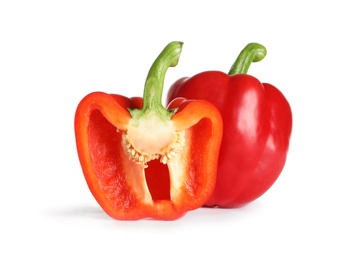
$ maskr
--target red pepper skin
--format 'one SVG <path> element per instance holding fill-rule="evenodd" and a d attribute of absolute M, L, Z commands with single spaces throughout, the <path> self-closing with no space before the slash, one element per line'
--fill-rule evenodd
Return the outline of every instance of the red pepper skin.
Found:
<path fill-rule="evenodd" d="M 183 78 L 175 82 L 168 91 L 168 102 L 177 97 L 182 97 L 190 99 L 201 99 L 209 101 L 216 106 L 222 115 L 224 127 L 222 144 L 220 151 L 216 186 L 213 194 L 204 205 L 210 207 L 217 206 L 225 208 L 241 207 L 253 201 L 261 196 L 272 186 L 279 176 L 285 164 L 288 151 L 292 127 L 292 114 L 290 106 L 283 94 L 275 87 L 270 84 L 262 83 L 254 77 L 246 74 L 229 75 L 218 71 L 206 71 L 189 78 Z"/>
<path fill-rule="evenodd" d="M 213 105 L 206 101 L 194 101 L 180 100 L 167 110 L 161 106 L 159 97 L 162 89 L 157 82 L 164 77 L 164 69 L 158 66 L 157 73 L 148 78 L 145 90 L 144 98 L 128 98 L 120 95 L 97 92 L 90 93 L 82 99 L 77 108 L 75 116 L 75 132 L 77 149 L 80 163 L 88 186 L 94 197 L 105 212 L 114 219 L 123 220 L 136 220 L 144 218 L 150 218 L 164 220 L 174 220 L 181 217 L 189 211 L 201 207 L 213 192 L 215 186 L 219 149 L 222 139 L 223 125 L 221 115 Z M 138 147 L 144 147 L 146 152 L 154 145 L 158 147 L 164 138 L 165 126 L 174 133 L 184 133 L 183 137 L 177 138 L 173 145 L 180 145 L 184 141 L 176 152 L 166 154 L 173 157 L 160 160 L 155 158 L 147 161 L 140 161 L 132 155 L 132 146 L 137 145 L 134 151 L 144 153 Z M 129 137 L 136 141 L 128 150 L 125 141 Z M 144 125 L 144 130 L 137 135 L 135 134 Z M 171 118 L 166 119 L 165 114 L 171 114 Z M 154 141 L 146 139 L 153 136 Z M 161 158 L 165 156 L 157 153 Z M 175 55 L 169 55 L 176 59 Z M 161 127 L 164 131 L 158 131 Z"/>

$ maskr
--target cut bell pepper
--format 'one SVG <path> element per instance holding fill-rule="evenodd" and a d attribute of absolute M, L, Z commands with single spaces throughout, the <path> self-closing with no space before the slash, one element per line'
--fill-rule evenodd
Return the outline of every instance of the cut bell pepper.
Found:
<path fill-rule="evenodd" d="M 151 218 L 165 220 L 173 220 L 181 217 L 188 211 L 196 209 L 202 206 L 212 194 L 215 184 L 219 150 L 222 138 L 222 119 L 217 109 L 210 103 L 206 101 L 179 100 L 178 106 L 163 107 L 161 103 L 164 79 L 167 69 L 177 65 L 182 47 L 182 42 L 173 42 L 168 44 L 152 65 L 147 77 L 143 98 L 129 98 L 119 95 L 100 92 L 93 92 L 84 97 L 77 107 L 75 118 L 75 132 L 78 155 L 87 184 L 94 197 L 105 212 L 114 219 L 123 220 L 135 220 L 145 218 Z"/>

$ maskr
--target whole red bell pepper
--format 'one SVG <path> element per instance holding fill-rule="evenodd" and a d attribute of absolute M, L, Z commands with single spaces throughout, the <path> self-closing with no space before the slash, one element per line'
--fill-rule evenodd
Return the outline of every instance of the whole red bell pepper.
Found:
<path fill-rule="evenodd" d="M 270 188 L 279 176 L 284 166 L 289 147 L 292 125 L 292 115 L 290 105 L 282 93 L 276 88 L 270 84 L 262 83 L 254 77 L 246 74 L 251 63 L 262 60 L 266 54 L 265 46 L 255 43 L 251 43 L 246 46 L 236 60 L 228 74 L 217 71 L 206 71 L 189 78 L 183 78 L 175 82 L 168 91 L 168 102 L 178 97 L 207 100 L 215 105 L 222 115 L 224 126 L 222 143 L 219 158 L 217 180 L 216 186 L 213 194 L 205 204 L 205 206 L 234 207 L 240 207 L 249 203 L 258 198 Z"/>
<path fill-rule="evenodd" d="M 84 97 L 77 107 L 75 118 L 75 132 L 78 155 L 87 184 L 94 197 L 105 212 L 114 219 L 125 220 L 135 220 L 145 218 L 152 218 L 166 220 L 173 220 L 179 218 L 188 211 L 201 207 L 212 194 L 215 184 L 219 150 L 222 137 L 222 119 L 219 112 L 213 105 L 206 101 L 179 100 L 178 107 L 172 107 L 164 108 L 161 102 L 164 79 L 167 69 L 177 65 L 183 44 L 179 42 L 173 42 L 168 44 L 155 61 L 148 74 L 145 86 L 143 98 L 129 98 L 119 95 L 96 92 L 91 93 Z"/>

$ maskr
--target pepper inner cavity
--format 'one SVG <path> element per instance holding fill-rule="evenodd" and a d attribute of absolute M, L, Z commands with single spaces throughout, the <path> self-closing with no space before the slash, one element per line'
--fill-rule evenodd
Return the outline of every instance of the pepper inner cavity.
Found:
<path fill-rule="evenodd" d="M 170 192 L 171 181 L 170 179 L 168 166 L 166 164 L 162 164 L 159 160 L 152 160 L 148 163 L 148 167 L 144 170 L 146 182 L 150 194 L 153 201 L 165 200 L 169 200 L 171 199 Z"/>

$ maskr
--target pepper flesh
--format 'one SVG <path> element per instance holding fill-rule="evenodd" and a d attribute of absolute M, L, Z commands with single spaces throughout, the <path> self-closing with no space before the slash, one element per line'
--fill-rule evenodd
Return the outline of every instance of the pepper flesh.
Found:
<path fill-rule="evenodd" d="M 213 192 L 215 184 L 219 149 L 222 137 L 222 119 L 217 109 L 207 101 L 187 101 L 179 107 L 171 106 L 166 109 L 161 105 L 161 95 L 165 73 L 168 67 L 176 65 L 181 51 L 182 43 L 178 42 L 171 42 L 163 51 L 154 63 L 148 75 L 143 98 L 129 98 L 119 95 L 100 92 L 93 92 L 84 97 L 78 106 L 75 117 L 75 130 L 78 155 L 86 181 L 91 192 L 104 211 L 114 219 L 125 220 L 135 220 L 145 218 L 150 218 L 166 220 L 174 220 L 184 215 L 188 211 L 202 206 Z"/>
<path fill-rule="evenodd" d="M 288 151 L 292 127 L 292 114 L 290 106 L 283 94 L 273 85 L 261 82 L 253 76 L 246 74 L 251 62 L 261 61 L 266 56 L 266 50 L 261 44 L 251 43 L 244 48 L 228 74 L 217 71 L 206 71 L 189 78 L 181 78 L 170 87 L 168 94 L 168 102 L 177 97 L 206 100 L 214 104 L 221 113 L 224 125 L 222 145 L 220 151 L 216 186 L 213 194 L 204 205 L 212 207 L 216 206 L 228 208 L 235 207 L 241 207 L 257 199 L 271 187 L 279 176 L 285 164 Z"/>

